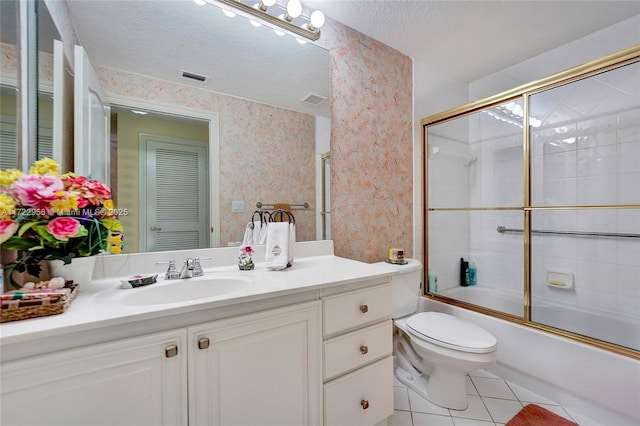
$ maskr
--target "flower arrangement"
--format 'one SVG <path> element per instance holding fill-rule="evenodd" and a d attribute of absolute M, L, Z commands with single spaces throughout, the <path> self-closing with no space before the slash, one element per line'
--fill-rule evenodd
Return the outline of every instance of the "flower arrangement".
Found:
<path fill-rule="evenodd" d="M 60 166 L 53 160 L 46 158 L 35 162 L 27 174 L 13 168 L 0 171 L 0 242 L 5 249 L 19 251 L 17 262 L 7 266 L 8 274 L 12 285 L 16 286 L 13 276 L 14 271 L 27 273 L 38 277 L 41 271 L 40 261 L 60 259 L 66 264 L 70 263 L 74 257 L 85 257 L 105 253 L 118 253 L 121 248 L 120 243 L 122 226 L 117 217 L 117 212 L 111 199 L 111 192 L 108 186 L 98 181 L 89 179 L 70 172 L 60 175 Z"/>
<path fill-rule="evenodd" d="M 240 249 L 239 261 L 238 265 L 240 270 L 253 270 L 255 265 L 252 259 L 253 250 L 251 246 L 247 245 L 248 246 L 242 246 Z"/>

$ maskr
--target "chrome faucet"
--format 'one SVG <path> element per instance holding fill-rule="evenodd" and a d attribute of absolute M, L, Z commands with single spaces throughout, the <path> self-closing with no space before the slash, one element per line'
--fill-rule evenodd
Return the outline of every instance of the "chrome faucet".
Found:
<path fill-rule="evenodd" d="M 199 256 L 194 258 L 189 258 L 185 259 L 182 266 L 180 271 L 177 270 L 175 260 L 171 260 L 168 262 L 156 262 L 156 264 L 169 264 L 168 268 L 165 274 L 165 280 L 182 279 L 204 276 L 204 272 L 201 265 Z M 212 258 L 206 258 L 203 260 L 209 260 Z"/>
<path fill-rule="evenodd" d="M 180 279 L 191 278 L 192 278 L 197 275 L 194 275 L 195 263 L 194 259 L 190 258 L 188 258 L 184 260 L 179 276 Z"/>

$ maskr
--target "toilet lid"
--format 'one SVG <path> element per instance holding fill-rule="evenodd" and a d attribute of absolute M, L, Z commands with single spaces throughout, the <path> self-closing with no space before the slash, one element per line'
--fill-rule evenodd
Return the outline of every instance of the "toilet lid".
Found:
<path fill-rule="evenodd" d="M 407 321 L 407 325 L 410 331 L 414 332 L 417 336 L 441 346 L 466 352 L 483 353 L 493 352 L 497 346 L 497 340 L 493 335 L 477 325 L 468 322 L 451 315 L 437 312 L 423 312 L 411 316 Z"/>

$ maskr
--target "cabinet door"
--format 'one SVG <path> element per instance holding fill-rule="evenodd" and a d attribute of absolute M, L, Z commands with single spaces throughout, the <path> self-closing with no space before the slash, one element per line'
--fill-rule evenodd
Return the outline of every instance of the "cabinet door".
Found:
<path fill-rule="evenodd" d="M 186 400 L 187 383 L 186 352 L 186 330 L 183 329 L 96 345 L 0 364 L 0 425 L 136 425 L 185 425 L 187 421 Z"/>
<path fill-rule="evenodd" d="M 318 425 L 322 423 L 322 383 L 320 363 L 321 356 L 320 301 L 315 301 L 214 322 L 188 328 L 189 360 L 189 413 L 190 423 L 196 425 L 278 425 Z"/>

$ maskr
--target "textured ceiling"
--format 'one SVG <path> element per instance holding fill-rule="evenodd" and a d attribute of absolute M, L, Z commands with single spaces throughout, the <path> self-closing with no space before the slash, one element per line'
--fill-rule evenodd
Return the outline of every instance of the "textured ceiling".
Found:
<path fill-rule="evenodd" d="M 327 51 L 309 44 L 300 47 L 291 37 L 276 37 L 268 27 L 261 33 L 238 17 L 228 19 L 214 6 L 197 6 L 191 0 L 173 1 L 74 1 L 67 2 L 81 40 L 95 64 L 101 64 L 189 84 L 177 76 L 180 69 L 209 75 L 212 79 L 204 86 L 208 89 L 329 117 L 328 101 L 317 107 L 301 104 L 300 99 L 310 92 L 329 97 L 330 60 Z M 415 86 L 424 92 L 436 91 L 442 87 L 462 85 L 616 23 L 640 13 L 640 1 L 515 1 L 302 0 L 306 7 L 322 9 L 326 15 L 382 42 L 413 58 L 417 80 L 421 71 L 428 70 L 428 79 Z"/>
<path fill-rule="evenodd" d="M 423 85 L 423 90 L 435 90 L 439 87 L 471 82 L 509 66 L 604 28 L 640 13 L 640 1 L 521 1 L 517 0 L 499 1 L 372 0 L 303 0 L 306 5 L 312 8 L 320 8 L 329 16 L 400 51 L 413 58 L 417 69 L 429 67 L 429 85 Z"/>

